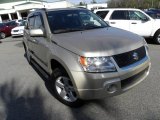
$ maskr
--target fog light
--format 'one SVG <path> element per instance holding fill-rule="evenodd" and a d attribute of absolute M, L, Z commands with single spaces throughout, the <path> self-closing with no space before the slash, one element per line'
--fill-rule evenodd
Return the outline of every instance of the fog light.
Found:
<path fill-rule="evenodd" d="M 107 91 L 110 93 L 115 93 L 117 90 L 117 86 L 114 84 L 112 84 L 108 86 Z"/>

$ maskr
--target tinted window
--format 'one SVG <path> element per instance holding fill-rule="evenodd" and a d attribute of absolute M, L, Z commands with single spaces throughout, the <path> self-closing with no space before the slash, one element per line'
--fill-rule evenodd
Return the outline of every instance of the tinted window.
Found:
<path fill-rule="evenodd" d="M 115 20 L 127 20 L 128 18 L 128 11 L 120 10 L 118 11 L 114 11 L 112 14 L 110 19 Z"/>
<path fill-rule="evenodd" d="M 0 23 L 0 28 L 4 27 L 5 25 L 2 23 Z"/>
<path fill-rule="evenodd" d="M 91 12 L 87 10 L 62 10 L 60 11 L 52 11 L 48 12 L 48 20 L 50 27 L 50 28 L 53 33 L 56 33 L 71 32 L 75 31 L 87 29 L 93 29 L 106 27 L 107 25 L 104 21 L 97 16 Z"/>
<path fill-rule="evenodd" d="M 12 22 L 7 22 L 6 25 L 9 26 L 14 26 L 18 24 L 14 21 L 10 21 Z"/>
<path fill-rule="evenodd" d="M 42 29 L 43 27 L 42 21 L 40 15 L 39 15 L 35 16 L 35 18 L 34 29 L 40 29 L 38 28 Z"/>
<path fill-rule="evenodd" d="M 29 18 L 28 21 L 28 27 L 29 29 L 33 29 L 34 23 L 34 16 L 33 16 Z"/>
<path fill-rule="evenodd" d="M 105 18 L 109 11 L 99 11 L 95 13 L 103 19 Z"/>

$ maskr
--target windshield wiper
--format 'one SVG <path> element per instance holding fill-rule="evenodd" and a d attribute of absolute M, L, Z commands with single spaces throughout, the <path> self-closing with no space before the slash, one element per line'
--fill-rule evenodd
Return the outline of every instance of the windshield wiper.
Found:
<path fill-rule="evenodd" d="M 88 26 L 84 26 L 84 29 L 88 29 L 86 30 L 92 29 L 105 28 L 106 26 L 101 27 L 103 26 L 96 26 L 90 25 Z"/>
<path fill-rule="evenodd" d="M 83 31 L 85 29 L 79 28 L 68 28 L 64 29 L 54 30 L 55 35 L 56 34 L 61 33 L 72 32 L 79 31 Z"/>

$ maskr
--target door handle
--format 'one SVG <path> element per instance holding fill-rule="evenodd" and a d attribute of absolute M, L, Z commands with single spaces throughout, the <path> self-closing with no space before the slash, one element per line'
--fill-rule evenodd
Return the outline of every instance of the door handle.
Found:
<path fill-rule="evenodd" d="M 109 22 L 112 24 L 116 24 L 116 22 Z"/>
<path fill-rule="evenodd" d="M 130 24 L 138 24 L 134 22 L 132 23 Z"/>

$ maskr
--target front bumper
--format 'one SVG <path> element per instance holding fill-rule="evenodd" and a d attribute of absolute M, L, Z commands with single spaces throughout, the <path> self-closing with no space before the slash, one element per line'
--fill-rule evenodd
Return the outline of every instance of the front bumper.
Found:
<path fill-rule="evenodd" d="M 149 72 L 151 65 L 150 61 L 148 57 L 145 57 L 145 58 L 138 62 L 127 67 L 123 68 L 118 68 L 117 71 L 119 72 L 105 73 L 96 73 L 78 72 L 72 71 L 72 76 L 74 80 L 74 82 L 73 82 L 76 88 L 77 93 L 79 97 L 79 98 L 87 100 L 88 99 L 99 99 L 101 98 L 113 96 L 121 94 L 126 91 L 132 88 L 141 82 L 146 78 L 149 73 Z M 112 92 L 109 90 L 112 85 L 116 86 L 116 91 L 112 91 Z"/>
<path fill-rule="evenodd" d="M 23 36 L 23 32 L 11 32 L 11 35 L 14 37 L 19 36 Z"/>

